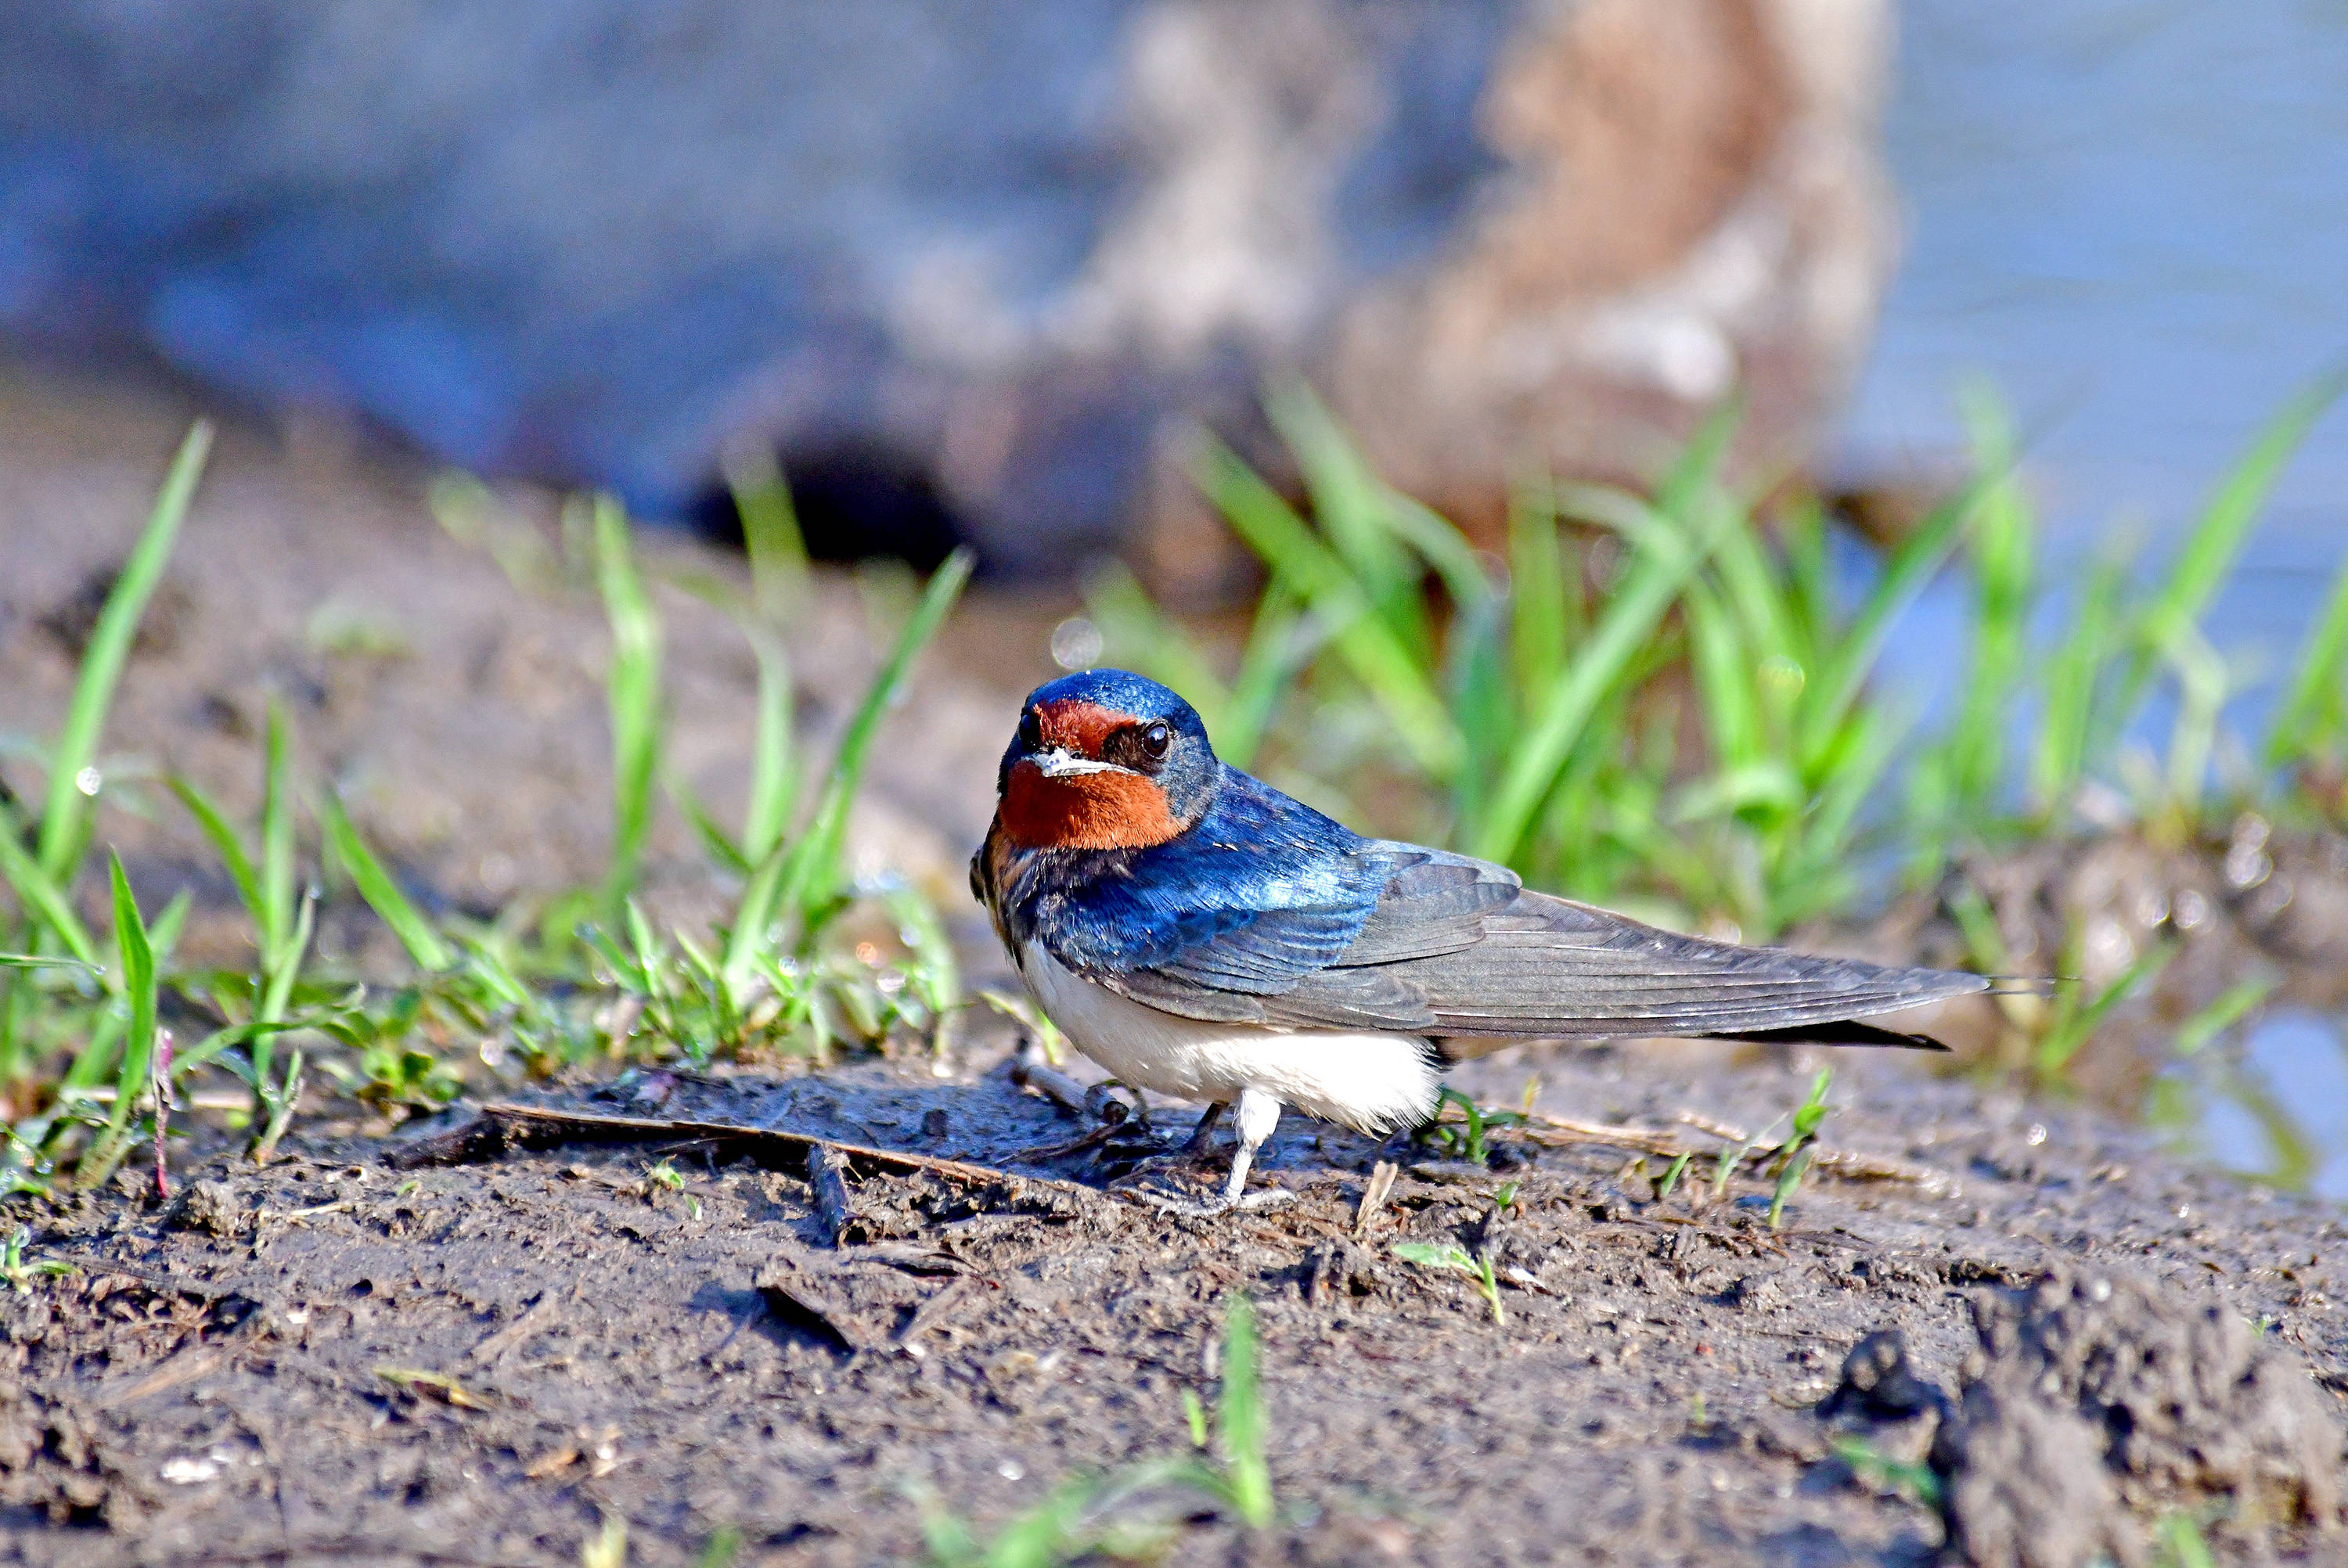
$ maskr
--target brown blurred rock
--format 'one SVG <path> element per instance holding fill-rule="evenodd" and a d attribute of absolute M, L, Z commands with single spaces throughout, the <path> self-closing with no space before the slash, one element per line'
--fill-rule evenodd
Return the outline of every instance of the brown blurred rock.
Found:
<path fill-rule="evenodd" d="M 1869 0 L 1590 0 L 1537 10 L 1509 44 L 1483 107 L 1482 126 L 1510 169 L 1444 258 L 1422 275 L 1380 286 L 1344 312 L 1325 372 L 1333 397 L 1390 479 L 1471 518 L 1496 514 L 1502 477 L 1519 466 L 1546 465 L 1562 473 L 1645 479 L 1700 413 L 1741 385 L 1752 400 L 1742 450 L 1763 463 L 1800 456 L 1857 368 L 1890 259 L 1890 203 L 1873 138 L 1889 18 Z"/>

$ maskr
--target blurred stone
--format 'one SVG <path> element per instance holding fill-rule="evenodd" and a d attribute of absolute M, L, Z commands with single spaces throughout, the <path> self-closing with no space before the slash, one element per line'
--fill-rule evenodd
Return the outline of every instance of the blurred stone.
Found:
<path fill-rule="evenodd" d="M 2303 1522 L 2327 1533 L 2337 1527 L 2344 1477 L 2342 1430 L 2297 1360 L 2221 1303 L 2133 1276 L 2086 1269 L 2048 1274 L 2026 1289 L 1978 1296 L 1972 1301 L 1978 1348 L 1969 1362 L 1957 1409 L 1935 1437 L 1931 1456 L 1954 1554 L 1982 1568 L 2080 1568 L 2101 1556 L 2125 1564 L 2144 1561 L 2141 1542 L 2123 1505 L 2146 1512 L 2225 1500 L 2225 1512 L 2262 1530 L 2267 1523 Z"/>
<path fill-rule="evenodd" d="M 1860 1340 L 1845 1358 L 1838 1385 L 1818 1407 L 1818 1414 L 1828 1419 L 1847 1413 L 1875 1420 L 1902 1420 L 1943 1408 L 1946 1397 L 1936 1386 L 1917 1376 L 1910 1363 L 1904 1335 L 1897 1329 L 1874 1331 Z"/>
<path fill-rule="evenodd" d="M 1194 415 L 1267 455 L 1252 401 L 1265 376 L 1307 371 L 1394 478 L 1473 519 L 1495 516 L 1509 473 L 1529 463 L 1590 476 L 1643 477 L 1702 409 L 1741 384 L 1751 395 L 1749 456 L 1797 456 L 1854 366 L 1885 272 L 1888 209 L 1872 139 L 1887 7 L 1879 0 L 1034 0 L 1023 5 L 694 0 L 648 10 L 614 0 L 400 8 L 271 0 L 195 12 L 70 0 L 0 4 L 0 327 L 77 354 L 108 348 L 149 357 L 263 405 L 354 415 L 476 470 L 616 487 L 644 511 L 681 515 L 716 495 L 722 456 L 747 443 L 776 448 L 800 488 L 812 533 L 922 553 L 958 528 L 1013 566 L 1059 566 L 1137 521 L 1155 525 L 1169 578 L 1214 553 L 1180 471 Z"/>

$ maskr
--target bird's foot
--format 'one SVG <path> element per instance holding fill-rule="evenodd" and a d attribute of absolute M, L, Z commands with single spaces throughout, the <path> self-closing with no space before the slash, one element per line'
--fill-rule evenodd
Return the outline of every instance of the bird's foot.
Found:
<path fill-rule="evenodd" d="M 1285 1206 L 1294 1202 L 1295 1194 L 1284 1188 L 1262 1188 L 1233 1197 L 1220 1191 L 1202 1199 L 1146 1187 L 1122 1188 L 1129 1197 L 1161 1212 L 1181 1217 L 1208 1218 L 1237 1211 L 1264 1211 Z"/>

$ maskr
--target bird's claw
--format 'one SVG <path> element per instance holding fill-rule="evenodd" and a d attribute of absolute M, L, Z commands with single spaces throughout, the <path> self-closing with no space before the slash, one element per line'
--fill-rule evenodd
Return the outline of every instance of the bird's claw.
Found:
<path fill-rule="evenodd" d="M 1144 1187 L 1125 1188 L 1126 1194 L 1163 1213 L 1182 1217 L 1209 1218 L 1236 1211 L 1262 1211 L 1284 1206 L 1295 1201 L 1295 1194 L 1284 1188 L 1262 1188 L 1233 1197 L 1220 1192 L 1206 1198 L 1192 1198 Z"/>

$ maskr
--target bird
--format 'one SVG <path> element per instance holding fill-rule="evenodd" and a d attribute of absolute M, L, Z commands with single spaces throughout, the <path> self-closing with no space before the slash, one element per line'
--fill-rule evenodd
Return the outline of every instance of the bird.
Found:
<path fill-rule="evenodd" d="M 1364 836 L 1218 758 L 1197 710 L 1166 685 L 1106 667 L 1067 674 L 1029 692 L 998 769 L 996 812 L 971 866 L 971 884 L 1033 999 L 1072 1044 L 1129 1088 L 1204 1104 L 1189 1151 L 1203 1153 L 1224 1111 L 1235 1111 L 1236 1145 L 1220 1193 L 1201 1202 L 1164 1200 L 1203 1215 L 1287 1199 L 1280 1189 L 1245 1192 L 1255 1156 L 1286 1107 L 1375 1136 L 1424 1124 L 1438 1110 L 1445 1068 L 1514 1040 L 1670 1037 L 1946 1048 L 1862 1020 L 1990 989 L 1981 975 L 1812 956 L 1674 933 L 1591 905 L 1529 889 L 1509 868 L 1438 848 Z"/>

